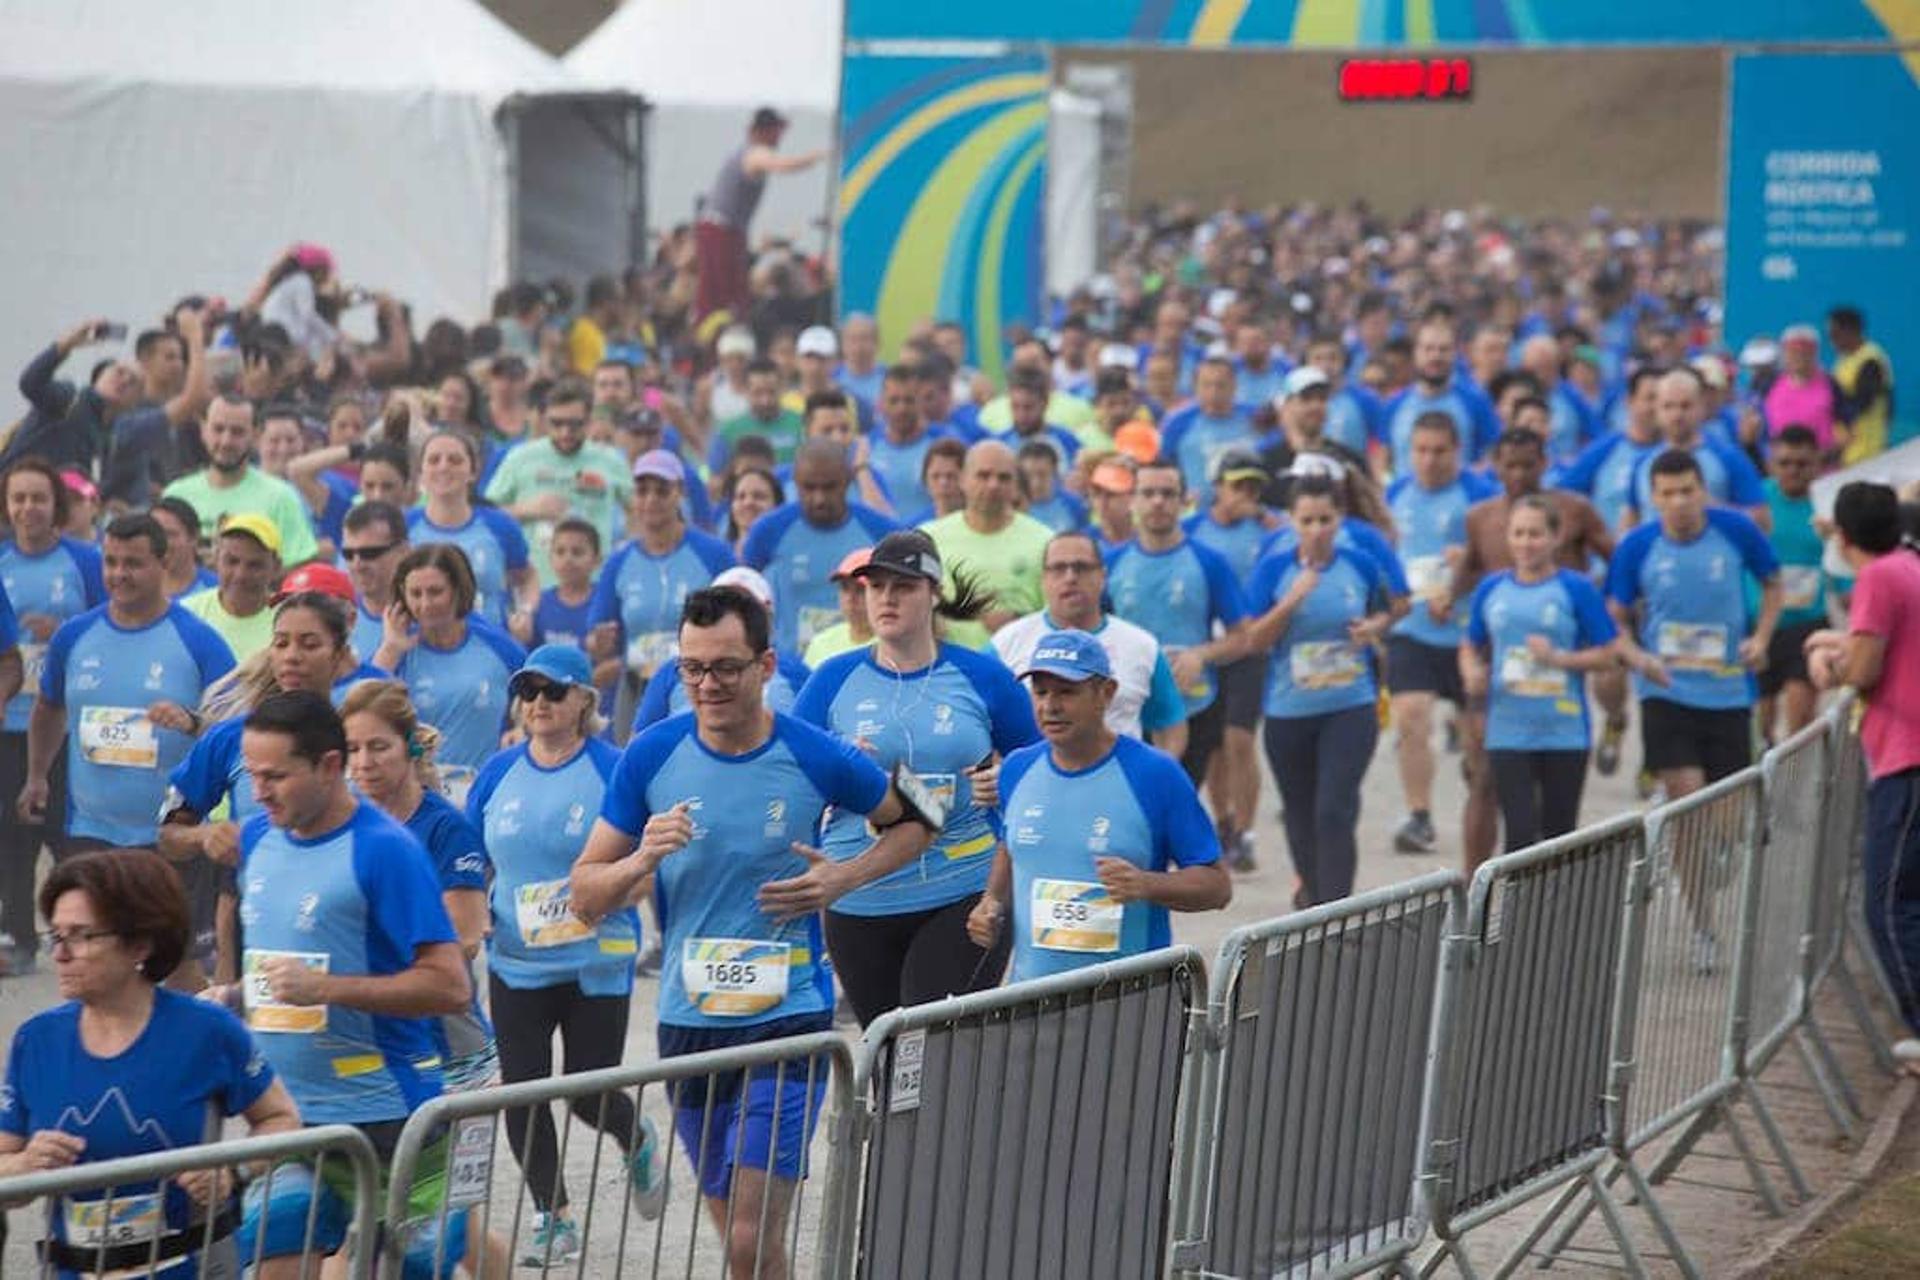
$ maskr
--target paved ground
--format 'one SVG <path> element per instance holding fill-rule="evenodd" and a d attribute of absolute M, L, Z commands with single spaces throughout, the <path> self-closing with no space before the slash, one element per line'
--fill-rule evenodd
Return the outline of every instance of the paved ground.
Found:
<path fill-rule="evenodd" d="M 628 1223 L 629 1245 L 617 1251 L 624 1189 L 613 1147 L 588 1141 L 590 1130 L 574 1123 L 565 1127 L 566 1163 L 577 1217 L 595 1216 L 583 1275 L 613 1275 L 620 1263 L 652 1275 L 651 1257 L 659 1260 L 659 1274 L 698 1276 L 719 1274 L 713 1229 L 698 1222 L 684 1159 L 676 1156 L 670 1210 L 660 1224 Z M 1724 1136 L 1711 1134 L 1660 1195 L 1681 1225 L 1684 1240 L 1708 1275 L 1729 1264 L 1758 1236 L 1777 1224 L 1760 1209 Z M 1391 853 L 1390 834 L 1403 815 L 1390 735 L 1383 738 L 1366 783 L 1359 887 L 1385 885 L 1434 868 L 1458 865 L 1459 757 L 1442 754 L 1436 808 L 1442 828 L 1442 849 L 1430 858 Z M 1258 871 L 1236 879 L 1235 899 L 1229 910 L 1206 916 L 1176 918 L 1176 938 L 1211 954 L 1229 928 L 1286 912 L 1292 887 L 1269 781 L 1261 807 Z M 1763 1078 L 1762 1089 L 1816 1193 L 1847 1159 L 1794 1054 L 1786 1052 Z M 1887 1079 L 1875 1073 L 1856 1034 L 1836 1015 L 1831 1034 L 1871 1116 L 1887 1087 Z M 21 1019 L 53 1000 L 53 980 L 47 974 L 0 983 L 0 1032 L 9 1035 Z M 1519 1237 L 1535 1211 L 1529 1206 L 1490 1224 L 1472 1238 L 1470 1252 L 1477 1265 L 1491 1266 Z M 1629 769 L 1617 778 L 1590 780 L 1584 813 L 1591 821 L 1637 805 Z M 636 994 L 626 1060 L 637 1064 L 654 1058 L 653 985 L 643 980 Z M 1596 1220 L 1583 1230 L 1562 1270 L 1590 1275 L 1616 1271 Z M 22 1244 L 38 1233 L 24 1210 L 14 1212 L 14 1239 L 0 1272 L 23 1275 L 31 1264 Z M 798 1235 L 802 1274 L 809 1274 L 820 1183 L 808 1182 Z M 1646 1256 L 1661 1270 L 1659 1243 L 1642 1214 L 1629 1208 L 1628 1219 Z M 514 1199 L 503 1183 L 494 1196 L 494 1222 L 504 1235 L 513 1225 Z M 649 1090 L 646 1111 L 665 1125 L 665 1099 Z M 825 1133 L 816 1144 L 816 1170 L 824 1167 Z M 497 1169 L 503 1180 L 517 1173 L 504 1158 Z"/>

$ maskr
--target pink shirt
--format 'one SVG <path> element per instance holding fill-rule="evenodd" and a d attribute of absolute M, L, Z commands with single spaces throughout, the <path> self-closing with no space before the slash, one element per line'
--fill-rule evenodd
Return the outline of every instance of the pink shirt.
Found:
<path fill-rule="evenodd" d="M 1764 403 L 1764 410 L 1769 436 L 1775 436 L 1787 425 L 1804 425 L 1813 431 L 1823 451 L 1834 445 L 1834 408 L 1832 383 L 1821 374 L 1803 382 L 1783 372 L 1768 390 Z"/>
<path fill-rule="evenodd" d="M 1880 679 L 1867 698 L 1861 733 L 1872 776 L 1877 779 L 1920 766 L 1920 555 L 1902 547 L 1863 566 L 1857 577 L 1851 602 L 1850 631 L 1882 637 L 1885 643 Z"/>

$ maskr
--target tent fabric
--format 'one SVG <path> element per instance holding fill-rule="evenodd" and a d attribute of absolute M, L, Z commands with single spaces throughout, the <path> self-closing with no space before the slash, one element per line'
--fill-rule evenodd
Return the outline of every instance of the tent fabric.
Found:
<path fill-rule="evenodd" d="M 0 314 L 0 363 L 6 379 L 57 334 L 85 317 L 104 316 L 145 328 L 188 289 L 241 298 L 288 242 L 310 240 L 331 248 L 347 283 L 391 292 L 414 307 L 416 332 L 438 314 L 478 320 L 506 276 L 509 254 L 508 154 L 495 114 L 512 96 L 572 91 L 566 70 L 470 0 L 203 0 L 160 7 L 146 0 L 0 0 L 0 192 L 8 223 L 0 269 L 11 296 Z M 68 377 L 102 354 L 90 347 L 68 364 Z M 366 330 L 365 313 L 349 313 L 348 330 Z"/>
<path fill-rule="evenodd" d="M 642 94 L 650 104 L 647 157 L 649 218 L 656 227 L 690 220 L 726 155 L 743 143 L 747 122 L 756 107 L 772 104 L 793 120 L 781 149 L 794 154 L 833 146 L 841 53 L 842 7 L 838 0 L 628 0 L 562 59 L 568 70 L 585 85 L 626 89 Z M 770 177 L 756 216 L 753 235 L 784 234 L 810 249 L 820 244 L 829 191 L 829 166 L 824 163 L 802 173 Z M 741 32 L 763 33 L 767 38 L 741 41 Z"/>

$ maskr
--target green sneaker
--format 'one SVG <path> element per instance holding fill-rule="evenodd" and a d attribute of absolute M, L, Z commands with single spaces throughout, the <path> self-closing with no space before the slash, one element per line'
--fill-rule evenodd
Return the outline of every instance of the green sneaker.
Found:
<path fill-rule="evenodd" d="M 667 1196 L 665 1159 L 661 1152 L 656 1127 L 650 1118 L 642 1117 L 639 1147 L 629 1161 L 630 1190 L 635 1208 L 643 1220 L 656 1220 L 664 1210 Z"/>
<path fill-rule="evenodd" d="M 577 1228 L 571 1220 L 546 1213 L 536 1213 L 534 1220 L 534 1228 L 524 1245 L 518 1263 L 522 1267 L 545 1269 L 569 1265 L 577 1259 L 581 1251 L 581 1244 Z"/>

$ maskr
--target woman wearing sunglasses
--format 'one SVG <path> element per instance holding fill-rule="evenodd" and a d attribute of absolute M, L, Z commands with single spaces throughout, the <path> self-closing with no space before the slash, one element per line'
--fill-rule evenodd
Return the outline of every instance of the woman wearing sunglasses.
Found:
<path fill-rule="evenodd" d="M 502 1078 L 507 1084 L 551 1076 L 553 1033 L 561 1033 L 567 1074 L 614 1066 L 623 1059 L 640 924 L 631 904 L 591 925 L 573 913 L 569 878 L 575 858 L 600 812 L 606 786 L 620 753 L 597 735 L 602 726 L 590 662 L 575 646 L 552 644 L 537 648 L 509 681 L 513 708 L 526 740 L 497 754 L 481 770 L 467 799 L 468 818 L 480 830 L 494 873 L 490 896 L 492 926 L 487 945 L 490 997 Z M 551 1109 L 543 1106 L 508 1111 L 508 1134 L 538 1215 L 522 1261 L 525 1265 L 559 1266 L 578 1254 L 581 1241 L 567 1211 Z M 630 1097 L 617 1092 L 576 1100 L 575 1115 L 614 1138 L 625 1154 L 635 1206 L 644 1217 L 656 1217 L 665 1201 L 664 1164 L 652 1123 L 637 1115 Z"/>

